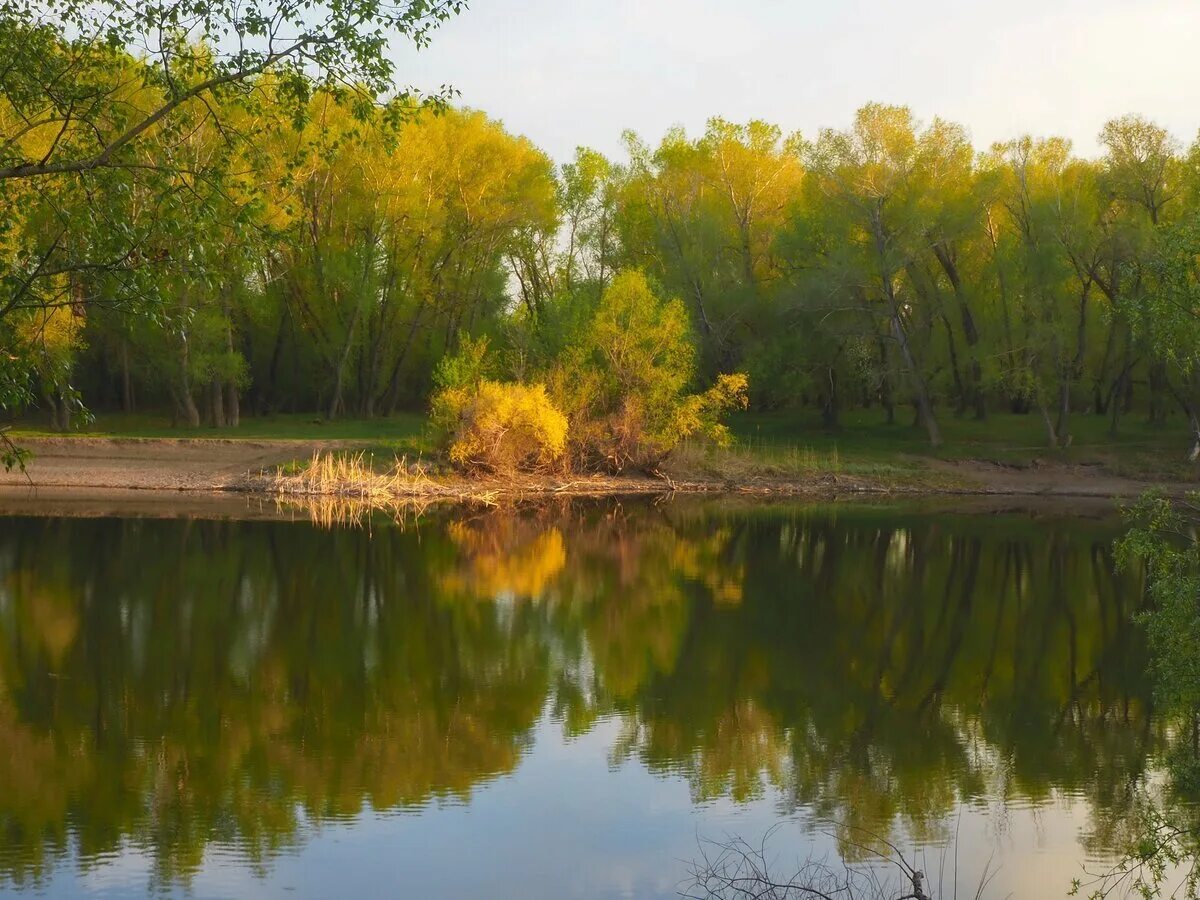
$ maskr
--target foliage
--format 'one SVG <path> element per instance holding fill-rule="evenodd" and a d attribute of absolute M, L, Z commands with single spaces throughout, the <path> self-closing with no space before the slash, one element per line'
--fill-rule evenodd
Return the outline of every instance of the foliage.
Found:
<path fill-rule="evenodd" d="M 391 64 L 380 53 L 388 33 L 421 43 L 460 3 L 412 0 L 397 6 L 353 3 L 284 9 L 271 19 L 266 3 L 116 8 L 101 41 L 96 30 L 106 6 L 65 0 L 34 25 L 0 2 L 0 35 L 28 65 L 9 69 L 0 88 L 0 273 L 0 405 L 13 414 L 39 406 L 61 425 L 68 407 L 168 411 L 184 427 L 239 425 L 243 414 L 319 412 L 322 418 L 383 416 L 428 405 L 441 359 L 486 336 L 492 378 L 543 384 L 571 422 L 570 457 L 576 465 L 654 468 L 684 435 L 714 431 L 715 403 L 695 399 L 723 373 L 746 372 L 745 400 L 761 410 L 814 411 L 832 435 L 863 409 L 892 427 L 907 408 L 933 448 L 957 431 L 950 417 L 984 419 L 999 409 L 1037 417 L 1047 446 L 1067 454 L 1087 415 L 1104 418 L 1115 437 L 1139 410 L 1156 429 L 1182 413 L 1200 459 L 1200 367 L 1195 366 L 1200 142 L 1185 152 L 1164 129 L 1136 115 L 1111 120 L 1100 130 L 1101 158 L 1083 159 L 1062 138 L 1018 136 L 977 153 L 961 126 L 939 119 L 920 123 L 908 107 L 868 103 L 848 125 L 801 137 L 769 122 L 711 119 L 699 136 L 673 128 L 655 145 L 626 134 L 627 160 L 613 160 L 585 147 L 561 166 L 481 112 L 450 107 L 447 95 L 390 94 Z M 81 312 L 79 334 L 49 367 L 23 335 L 24 322 L 66 307 Z M 291 20 L 297 45 L 268 47 Z"/>
<path fill-rule="evenodd" d="M 1187 500 L 1173 501 L 1160 493 L 1148 493 L 1126 513 L 1136 526 L 1118 543 L 1118 560 L 1127 565 L 1136 562 L 1146 565 L 1152 608 L 1142 616 L 1151 647 L 1157 699 L 1167 714 L 1180 720 L 1183 735 L 1176 749 L 1173 768 L 1178 783 L 1192 790 L 1200 787 L 1200 615 L 1200 545 L 1195 528 L 1200 520 L 1200 495 L 1192 494 Z"/>
<path fill-rule="evenodd" d="M 626 270 L 616 275 L 604 291 L 591 318 L 553 366 L 548 379 L 551 393 L 571 422 L 572 458 L 587 465 L 601 465 L 617 472 L 629 467 L 654 468 L 684 437 L 703 432 L 718 442 L 728 436 L 718 420 L 723 411 L 745 405 L 747 378 L 743 375 L 723 375 L 709 391 L 697 396 L 688 392 L 695 375 L 695 352 L 689 319 L 681 301 L 659 297 L 641 270 Z"/>
<path fill-rule="evenodd" d="M 433 375 L 433 384 L 438 391 L 469 388 L 478 385 L 487 375 L 493 361 L 488 357 L 489 341 L 487 337 L 473 338 L 469 335 L 464 335 L 456 351 L 443 356 L 438 363 Z"/>
<path fill-rule="evenodd" d="M 464 470 L 508 474 L 520 471 L 546 471 L 558 465 L 565 451 L 568 430 L 567 419 L 551 402 L 542 384 L 530 385 L 483 380 L 468 388 L 447 388 L 435 396 L 434 403 L 440 417 L 447 419 L 452 415 L 457 419 L 449 440 L 448 454 L 451 461 Z"/>
<path fill-rule="evenodd" d="M 435 27 L 464 8 L 460 0 L 416 0 L 384 5 L 372 2 L 281 3 L 270 0 L 157 4 L 56 0 L 37 9 L 19 0 L 0 1 L 0 52 L 6 60 L 0 80 L 0 353 L 24 371 L 0 381 L 0 408 L 19 410 L 38 392 L 63 428 L 69 416 L 62 392 L 76 353 L 52 367 L 29 365 L 33 348 L 19 341 L 15 319 L 68 307 L 123 311 L 94 345 L 118 349 L 125 361 L 123 400 L 133 405 L 129 345 L 135 338 L 150 358 L 143 367 L 151 384 L 167 386 L 177 417 L 194 426 L 200 420 L 192 390 L 207 390 L 211 425 L 238 424 L 238 397 L 249 382 L 248 370 L 234 342 L 230 295 L 249 272 L 244 249 L 257 213 L 264 152 L 277 136 L 304 127 L 320 94 L 356 119 L 392 131 L 422 108 L 443 109 L 448 91 L 426 97 L 411 89 L 396 91 L 387 43 L 399 37 L 422 47 Z M 271 162 L 284 171 L 297 160 L 277 158 Z M 69 390 L 70 405 L 79 407 L 79 393 Z"/>
<path fill-rule="evenodd" d="M 1174 879 L 1183 879 L 1169 896 L 1196 897 L 1200 887 L 1200 831 L 1195 820 L 1193 804 L 1185 802 L 1200 790 L 1200 544 L 1195 527 L 1200 520 L 1200 495 L 1193 494 L 1185 500 L 1172 500 L 1158 492 L 1149 492 L 1125 512 L 1133 527 L 1117 544 L 1116 560 L 1120 566 L 1143 565 L 1146 571 L 1150 608 L 1140 616 L 1149 640 L 1155 699 L 1175 731 L 1168 752 L 1170 791 L 1160 802 L 1150 804 L 1138 814 L 1126 858 L 1096 880 L 1089 897 L 1104 898 L 1127 888 L 1146 898 L 1165 896 Z"/>
<path fill-rule="evenodd" d="M 488 356 L 489 341 L 485 338 L 475 339 L 465 336 L 457 351 L 443 356 L 433 374 L 434 393 L 430 403 L 430 425 L 437 438 L 447 449 L 459 427 L 465 407 L 490 373 L 493 361 Z"/>

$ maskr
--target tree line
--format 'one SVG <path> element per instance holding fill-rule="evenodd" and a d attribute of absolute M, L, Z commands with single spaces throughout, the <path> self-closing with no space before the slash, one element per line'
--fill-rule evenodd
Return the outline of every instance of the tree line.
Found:
<path fill-rule="evenodd" d="M 910 415 L 937 446 L 946 416 L 1037 415 L 1051 447 L 1070 445 L 1073 415 L 1106 415 L 1114 432 L 1135 412 L 1158 424 L 1181 412 L 1200 439 L 1200 384 L 1195 365 L 1200 294 L 1200 141 L 1187 148 L 1160 126 L 1133 114 L 1104 124 L 1099 158 L 1083 158 L 1066 139 L 1022 137 L 979 150 L 961 126 L 939 119 L 923 125 L 907 107 L 868 104 L 847 127 L 804 136 L 765 122 L 712 119 L 699 137 L 673 128 L 654 146 L 629 133 L 621 162 L 583 147 L 563 166 L 480 112 L 407 91 L 380 100 L 390 75 L 370 68 L 375 53 L 342 34 L 351 57 L 281 66 L 272 55 L 221 55 L 181 26 L 159 38 L 158 55 L 68 37 L 9 16 L 0 39 L 37 43 L 45 71 L 27 71 L 0 82 L 0 350 L 0 402 L 11 415 L 37 409 L 62 430 L 80 409 L 167 410 L 180 425 L 236 426 L 242 416 L 298 411 L 368 417 L 427 406 L 441 361 L 487 338 L 493 377 L 511 381 L 549 377 L 581 359 L 579 346 L 615 278 L 636 269 L 647 284 L 648 304 L 680 303 L 694 357 L 682 370 L 690 388 L 701 393 L 722 373 L 746 373 L 751 404 L 760 409 L 816 408 L 829 428 L 849 409 L 872 407 L 889 423 Z M 215 21 L 247 27 L 238 5 L 200 5 Z M 452 14 L 445 4 L 412 3 L 409 19 Z M 407 20 L 389 23 L 419 40 L 426 34 Z M 128 34 L 149 34 L 151 22 L 136 20 Z"/>

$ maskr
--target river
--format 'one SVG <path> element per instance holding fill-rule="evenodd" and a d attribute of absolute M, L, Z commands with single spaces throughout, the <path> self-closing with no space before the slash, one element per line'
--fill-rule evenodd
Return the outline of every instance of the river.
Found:
<path fill-rule="evenodd" d="M 1114 514 L 1052 508 L 976 513 L 942 505 L 824 505 L 576 500 L 511 509 L 446 509 L 330 527 L 294 514 L 253 520 L 124 516 L 0 517 L 0 894 L 52 896 L 347 897 L 671 897 L 689 889 L 691 870 L 733 840 L 766 847 L 769 864 L 783 873 L 812 858 L 837 866 L 880 865 L 874 853 L 893 843 L 927 873 L 939 896 L 971 896 L 989 874 L 986 896 L 1065 897 L 1073 879 L 1108 866 L 1123 843 L 1140 788 L 1153 781 L 1164 730 L 1153 713 L 1142 634 L 1131 618 L 1143 600 L 1138 573 L 1115 574 L 1111 546 L 1122 525 Z"/>

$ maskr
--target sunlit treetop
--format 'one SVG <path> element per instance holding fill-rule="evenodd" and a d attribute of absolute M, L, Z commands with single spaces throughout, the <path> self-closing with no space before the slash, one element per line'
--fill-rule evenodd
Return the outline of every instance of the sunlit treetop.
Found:
<path fill-rule="evenodd" d="M 189 102 L 206 104 L 211 97 L 232 94 L 253 98 L 257 75 L 273 73 L 276 84 L 271 100 L 299 119 L 314 88 L 338 94 L 362 115 L 387 94 L 396 109 L 409 108 L 418 94 L 410 89 L 393 93 L 394 65 L 385 50 L 398 37 L 423 47 L 435 27 L 465 7 L 463 0 L 403 0 L 398 4 L 367 0 L 188 0 L 181 2 L 50 0 L 32 8 L 28 0 L 0 0 L 0 55 L 7 63 L 0 71 L 0 96 L 24 124 L 0 138 L 0 179 L 41 176 L 129 164 L 128 152 L 137 140 Z M 45 153 L 23 154 L 21 136 L 43 130 L 51 135 Z M 154 93 L 154 103 L 134 107 L 120 102 L 133 83 Z M 114 62 L 128 54 L 141 64 L 114 71 Z M 428 100 L 441 103 L 448 91 L 444 88 Z"/>

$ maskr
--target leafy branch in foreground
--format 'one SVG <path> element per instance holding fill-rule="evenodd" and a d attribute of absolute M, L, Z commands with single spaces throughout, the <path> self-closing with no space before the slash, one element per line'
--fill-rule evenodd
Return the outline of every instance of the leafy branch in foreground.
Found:
<path fill-rule="evenodd" d="M 1135 526 L 1117 545 L 1117 562 L 1124 567 L 1139 561 L 1146 567 L 1150 605 L 1141 617 L 1149 641 L 1155 697 L 1162 713 L 1176 725 L 1177 735 L 1169 761 L 1175 786 L 1191 792 L 1200 786 L 1200 530 L 1200 493 L 1173 501 L 1160 493 L 1148 493 L 1126 513 Z"/>
<path fill-rule="evenodd" d="M 1105 871 L 1091 875 L 1087 880 L 1077 879 L 1072 887 L 1071 896 L 1078 896 L 1086 889 L 1089 900 L 1102 900 L 1133 895 L 1149 900 L 1165 896 L 1194 899 L 1200 896 L 1200 859 L 1197 855 L 1197 839 L 1200 835 L 1194 822 L 1183 824 L 1176 820 L 1182 815 L 1175 811 L 1167 812 L 1155 805 L 1151 805 L 1139 814 L 1136 845 L 1117 863 Z M 1175 889 L 1165 894 L 1172 883 Z"/>
<path fill-rule="evenodd" d="M 1145 565 L 1150 604 L 1141 617 L 1149 642 L 1155 697 L 1161 714 L 1174 729 L 1167 757 L 1168 782 L 1161 793 L 1139 812 L 1133 839 L 1123 859 L 1109 869 L 1074 885 L 1073 895 L 1087 889 L 1092 900 L 1133 894 L 1147 899 L 1168 896 L 1200 897 L 1200 825 L 1192 802 L 1200 785 L 1200 538 L 1200 494 L 1172 500 L 1160 492 L 1149 492 L 1125 512 L 1133 527 L 1116 545 L 1118 566 L 1127 567 L 1136 564 Z"/>
<path fill-rule="evenodd" d="M 148 3 L 123 1 L 49 0 L 35 18 L 25 0 L 0 1 L 0 51 L 8 62 L 0 71 L 0 92 L 22 123 L 14 133 L 0 136 L 0 181 L 134 165 L 136 144 L 184 105 L 233 91 L 252 97 L 255 77 L 271 71 L 281 88 L 275 100 L 301 117 L 313 88 L 342 92 L 362 106 L 393 87 L 394 64 L 385 52 L 390 39 L 405 38 L 420 47 L 428 42 L 432 29 L 465 7 L 463 0 L 402 0 L 396 3 L 356 0 L 321 3 L 308 0 L 206 0 Z M 153 103 L 141 107 L 112 102 L 136 81 L 156 95 Z M 40 130 L 53 135 L 47 149 L 35 157 L 18 138 Z M 141 62 L 114 84 L 112 63 L 128 52 Z"/>

